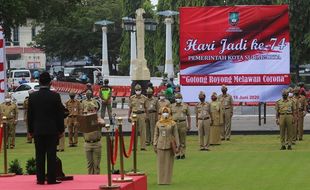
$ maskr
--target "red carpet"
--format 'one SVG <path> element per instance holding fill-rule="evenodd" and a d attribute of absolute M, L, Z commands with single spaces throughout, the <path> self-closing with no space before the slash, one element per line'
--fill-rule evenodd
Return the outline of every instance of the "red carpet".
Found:
<path fill-rule="evenodd" d="M 100 185 L 104 185 L 107 184 L 107 175 L 75 175 L 73 181 L 64 181 L 60 184 L 54 185 L 36 185 L 36 177 L 33 175 L 19 175 L 12 177 L 0 177 L 0 190 L 58 190 L 98 190 Z M 133 182 L 117 183 L 121 186 L 120 190 L 147 190 L 147 176 L 131 176 L 134 180 Z M 113 175 L 112 179 L 115 177 L 119 177 L 119 175 Z"/>

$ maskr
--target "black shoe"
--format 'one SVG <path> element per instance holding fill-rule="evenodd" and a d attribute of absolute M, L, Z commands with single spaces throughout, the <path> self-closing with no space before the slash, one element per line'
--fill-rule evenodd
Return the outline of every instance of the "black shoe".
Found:
<path fill-rule="evenodd" d="M 281 146 L 280 150 L 286 150 L 286 148 L 283 144 L 283 146 Z"/>
<path fill-rule="evenodd" d="M 69 147 L 74 147 L 74 144 L 70 144 Z"/>
<path fill-rule="evenodd" d="M 179 158 L 181 159 L 185 159 L 185 155 L 183 155 Z"/>
<path fill-rule="evenodd" d="M 226 141 L 230 141 L 230 138 L 227 138 Z"/>
<path fill-rule="evenodd" d="M 205 151 L 210 151 L 210 149 L 208 148 L 204 148 Z"/>
<path fill-rule="evenodd" d="M 178 160 L 179 158 L 180 160 L 180 156 L 179 156 L 174 157 Z"/>
<path fill-rule="evenodd" d="M 304 139 L 300 138 L 299 141 L 302 141 Z"/>
<path fill-rule="evenodd" d="M 290 144 L 287 148 L 288 150 L 292 150 L 292 148 Z"/>
<path fill-rule="evenodd" d="M 296 145 L 296 142 L 292 142 L 292 145 Z"/>
<path fill-rule="evenodd" d="M 33 142 L 31 141 L 27 141 L 27 143 L 31 144 Z"/>
<path fill-rule="evenodd" d="M 139 149 L 142 151 L 146 151 L 146 149 L 144 148 Z"/>
<path fill-rule="evenodd" d="M 40 185 L 44 185 L 45 183 L 45 181 L 37 181 L 37 184 Z"/>
<path fill-rule="evenodd" d="M 225 141 L 225 138 L 221 138 L 222 141 Z"/>
<path fill-rule="evenodd" d="M 47 182 L 47 184 L 60 184 L 62 182 L 60 181 L 56 181 L 58 180 L 51 182 Z"/>

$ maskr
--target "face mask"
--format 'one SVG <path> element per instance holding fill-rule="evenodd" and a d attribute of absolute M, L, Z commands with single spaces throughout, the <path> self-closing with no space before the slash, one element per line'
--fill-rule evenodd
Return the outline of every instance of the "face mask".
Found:
<path fill-rule="evenodd" d="M 293 93 L 289 93 L 289 96 L 293 96 Z"/>
<path fill-rule="evenodd" d="M 178 103 L 181 103 L 182 101 L 182 99 L 176 99 L 177 104 Z"/>
<path fill-rule="evenodd" d="M 91 95 L 86 95 L 87 99 L 91 99 Z"/>
<path fill-rule="evenodd" d="M 10 98 L 6 98 L 5 101 L 6 103 L 10 103 L 11 101 L 11 99 Z"/>
<path fill-rule="evenodd" d="M 226 89 L 221 91 L 223 92 L 221 93 L 225 93 L 224 94 L 228 91 Z"/>
<path fill-rule="evenodd" d="M 283 99 L 287 99 L 288 96 L 286 95 L 282 95 Z"/>
<path fill-rule="evenodd" d="M 147 97 L 150 98 L 153 96 L 150 94 L 148 94 Z"/>
<path fill-rule="evenodd" d="M 216 101 L 217 99 L 217 97 L 212 97 L 212 99 L 211 97 L 212 101 Z"/>
<path fill-rule="evenodd" d="M 200 101 L 203 102 L 205 101 L 205 98 L 199 98 Z"/>
<path fill-rule="evenodd" d="M 169 113 L 166 113 L 166 112 L 162 114 L 165 119 L 167 119 L 169 117 Z"/>
<path fill-rule="evenodd" d="M 74 96 L 70 96 L 70 99 L 74 99 L 76 97 Z"/>
<path fill-rule="evenodd" d="M 165 98 L 165 96 L 160 96 L 160 100 L 164 100 Z"/>
<path fill-rule="evenodd" d="M 136 95 L 140 95 L 142 93 L 140 92 L 142 91 L 138 90 L 134 92 L 136 92 Z"/>

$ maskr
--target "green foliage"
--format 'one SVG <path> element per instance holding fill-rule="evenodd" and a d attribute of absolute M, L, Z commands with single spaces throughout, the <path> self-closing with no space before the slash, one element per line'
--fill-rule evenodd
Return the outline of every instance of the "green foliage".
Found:
<path fill-rule="evenodd" d="M 36 174 L 36 160 L 34 158 L 30 158 L 32 159 L 27 160 L 26 165 L 26 170 L 27 174 L 32 175 Z"/>
<path fill-rule="evenodd" d="M 18 160 L 19 159 L 14 159 L 9 165 L 9 170 L 8 168 L 9 173 L 15 173 L 17 175 L 23 175 L 23 169 L 22 169 Z"/>

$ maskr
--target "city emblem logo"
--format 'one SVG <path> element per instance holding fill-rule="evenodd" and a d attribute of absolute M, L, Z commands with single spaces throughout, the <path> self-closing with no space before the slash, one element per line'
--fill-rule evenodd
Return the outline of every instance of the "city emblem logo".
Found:
<path fill-rule="evenodd" d="M 229 21 L 230 25 L 235 26 L 238 24 L 239 20 L 239 12 L 230 12 L 229 15 Z"/>

